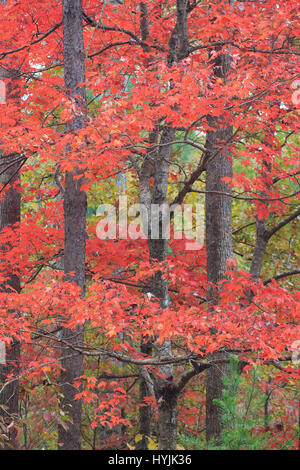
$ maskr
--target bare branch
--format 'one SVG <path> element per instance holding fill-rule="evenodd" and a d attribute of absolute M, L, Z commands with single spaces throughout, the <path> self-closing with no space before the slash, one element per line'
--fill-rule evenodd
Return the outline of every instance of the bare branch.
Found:
<path fill-rule="evenodd" d="M 289 223 L 300 215 L 300 207 L 299 209 L 283 220 L 274 227 L 271 229 L 266 231 L 266 236 L 267 234 L 268 240 L 270 238 L 278 231 L 283 227 Z"/>
<path fill-rule="evenodd" d="M 263 284 L 266 285 L 270 283 L 273 279 L 276 280 L 282 279 L 288 277 L 300 274 L 300 270 L 299 269 L 295 269 L 295 270 L 279 274 L 279 275 L 272 276 L 272 277 L 264 281 Z"/>

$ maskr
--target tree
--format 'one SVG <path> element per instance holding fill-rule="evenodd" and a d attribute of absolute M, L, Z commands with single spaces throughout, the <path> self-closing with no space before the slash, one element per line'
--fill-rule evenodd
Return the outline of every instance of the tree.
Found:
<path fill-rule="evenodd" d="M 45 409 L 45 423 L 58 425 L 60 449 L 80 449 L 80 438 L 90 447 L 123 445 L 129 435 L 142 448 L 176 449 L 179 428 L 188 426 L 182 419 L 185 402 L 202 406 L 201 395 L 193 396 L 193 384 L 206 373 L 207 438 L 220 438 L 220 412 L 214 400 L 220 398 L 223 385 L 219 371 L 226 372 L 231 352 L 238 356 L 240 371 L 259 364 L 265 371 L 271 364 L 277 371 L 275 383 L 287 383 L 298 375 L 291 363 L 297 337 L 296 249 L 293 242 L 296 231 L 299 163 L 296 158 L 296 107 L 291 86 L 297 78 L 296 1 L 290 0 L 279 6 L 274 0 L 264 2 L 190 1 L 163 2 L 127 0 L 123 2 L 64 1 L 62 6 L 51 0 L 43 3 L 23 0 L 2 6 L 1 68 L 19 70 L 21 92 L 20 109 L 6 108 L 0 130 L 3 154 L 27 155 L 21 170 L 22 190 L 21 244 L 13 230 L 0 235 L 11 246 L 1 261 L 0 270 L 6 273 L 13 259 L 17 259 L 21 294 L 3 293 L 0 338 L 17 336 L 22 345 L 18 378 L 28 397 L 33 436 L 20 432 L 20 447 L 54 446 L 37 434 L 37 407 Z M 185 204 L 198 204 L 206 208 L 206 244 L 193 250 L 186 249 L 196 233 L 178 238 L 176 229 L 186 223 Z M 116 222 L 123 209 L 115 178 L 121 173 L 126 178 L 129 203 L 141 202 L 140 215 L 131 206 L 125 236 Z M 100 429 L 122 427 L 122 432 L 99 444 Z M 111 216 L 99 221 L 98 204 L 106 204 Z M 172 239 L 168 239 L 163 209 L 169 210 Z M 281 253 L 288 253 L 290 267 L 284 265 Z M 268 252 L 269 246 L 276 252 L 276 263 Z M 154 222 L 158 222 L 158 236 L 153 237 Z M 135 416 L 140 413 L 139 433 Z M 19 311 L 8 319 L 7 311 Z M 96 237 L 103 228 L 104 237 Z"/>
<path fill-rule="evenodd" d="M 0 415 L 3 419 L 3 421 L 7 435 L 3 447 L 8 449 L 16 446 L 17 428 L 16 424 L 19 409 L 18 404 L 19 386 L 18 375 L 20 356 L 20 342 L 14 336 L 9 343 L 4 343 L 5 350 L 4 365 L 0 365 L 0 382 L 5 384 L 0 391 Z M 20 166 L 24 163 L 23 157 L 19 154 L 13 152 L 8 154 L 2 154 L 1 159 L 2 167 L 0 179 L 2 185 L 1 189 L 0 210 L 0 231 L 12 231 L 16 236 L 16 241 L 19 242 L 19 231 L 20 215 L 21 195 L 19 186 L 20 182 L 19 175 Z M 4 106 L 12 104 L 15 101 L 19 101 L 19 96 L 17 88 L 18 71 L 14 70 L 4 70 L 0 68 L 0 77 L 3 84 L 4 97 Z M 18 274 L 11 265 L 9 269 L 1 270 L 1 292 L 13 292 L 17 294 L 20 292 L 20 280 Z M 11 245 L 6 242 L 1 247 L 2 256 L 11 249 Z"/>
<path fill-rule="evenodd" d="M 82 27 L 82 0 L 63 1 L 63 13 L 64 79 L 66 89 L 73 107 L 73 118 L 66 128 L 69 135 L 84 126 L 86 111 L 85 87 L 78 87 L 84 82 L 85 72 L 83 36 Z M 73 171 L 66 172 L 64 195 L 64 229 L 65 233 L 64 254 L 64 271 L 66 275 L 66 280 L 74 282 L 78 285 L 83 293 L 85 289 L 85 251 L 86 229 L 86 193 L 81 189 L 84 179 L 82 170 L 75 167 Z M 74 354 L 72 347 L 64 347 L 62 341 L 62 348 L 61 401 L 61 408 L 71 419 L 67 429 L 60 424 L 58 439 L 62 449 L 80 449 L 81 409 L 81 400 L 74 400 L 76 392 L 73 383 L 76 378 L 83 374 L 83 357 L 81 353 Z M 79 326 L 73 331 L 63 327 L 61 333 L 61 339 L 73 345 L 83 345 L 84 337 L 83 327 Z M 66 148 L 66 152 L 72 151 L 72 144 Z M 76 151 L 81 152 L 79 147 Z"/>

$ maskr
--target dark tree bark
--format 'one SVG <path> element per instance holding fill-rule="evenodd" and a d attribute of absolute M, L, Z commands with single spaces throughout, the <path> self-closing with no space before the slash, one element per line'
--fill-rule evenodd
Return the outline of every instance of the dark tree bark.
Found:
<path fill-rule="evenodd" d="M 86 193 L 80 189 L 84 179 L 82 172 L 75 168 L 74 172 L 67 172 L 66 177 L 64 196 L 64 220 L 65 234 L 64 265 L 65 279 L 76 283 L 81 289 L 83 296 L 85 287 L 85 255 L 86 233 Z M 82 0 L 63 0 L 63 18 L 64 76 L 67 93 L 71 93 L 71 98 L 75 104 L 75 113 L 73 121 L 67 131 L 76 131 L 84 126 L 86 113 L 86 103 L 85 88 L 77 86 L 85 81 L 85 62 L 82 21 Z M 74 400 L 74 395 L 79 391 L 73 387 L 74 378 L 83 375 L 83 357 L 81 353 L 76 354 L 72 348 L 62 348 L 62 365 L 63 369 L 60 381 L 60 390 L 62 397 L 60 403 L 61 410 L 70 417 L 71 422 L 67 422 L 68 428 L 59 425 L 58 434 L 59 448 L 63 450 L 80 450 L 81 415 L 82 405 L 81 400 Z M 83 327 L 78 327 L 76 332 L 63 328 L 60 337 L 73 345 L 83 345 L 84 335 Z M 76 273 L 71 276 L 69 272 Z M 77 179 L 78 174 L 82 177 Z"/>
<path fill-rule="evenodd" d="M 165 124 L 162 130 L 154 129 L 149 138 L 149 142 L 153 147 L 145 158 L 140 173 L 140 203 L 147 207 L 148 219 L 148 243 L 150 260 L 165 261 L 167 256 L 167 242 L 166 236 L 161 229 L 157 240 L 151 236 L 151 225 L 153 217 L 151 210 L 151 204 L 163 205 L 167 203 L 167 193 L 172 142 L 175 135 L 175 129 Z M 163 450 L 176 449 L 177 433 L 177 391 L 173 381 L 173 365 L 167 365 L 160 368 L 160 372 L 164 378 L 156 378 L 155 390 L 158 406 L 158 449 Z M 187 17 L 189 0 L 177 0 L 176 4 L 177 8 L 176 23 L 169 42 L 168 66 L 171 66 L 174 62 L 178 62 L 188 55 L 188 36 Z M 152 293 L 160 299 L 160 308 L 168 308 L 169 302 L 168 285 L 161 272 L 157 272 L 150 282 Z M 171 341 L 166 341 L 161 345 L 156 345 L 156 355 L 159 359 L 172 355 Z M 149 410 L 140 412 L 140 421 L 142 434 L 150 430 L 150 419 Z M 145 22 L 146 9 L 142 4 L 142 19 L 141 28 L 143 39 L 147 34 L 147 26 Z M 150 184 L 151 175 L 154 179 L 154 187 L 151 195 Z M 142 444 L 146 447 L 146 440 L 144 439 Z M 161 224 L 163 215 L 159 217 Z M 147 388 L 145 382 L 144 392 Z"/>
<path fill-rule="evenodd" d="M 17 434 L 16 423 L 18 418 L 19 406 L 19 385 L 20 343 L 14 339 L 10 346 L 6 348 L 6 363 L 0 366 L 0 419 L 3 419 L 4 423 L 7 427 L 8 431 L 6 435 L 7 439 L 3 444 L 5 449 L 17 448 L 16 439 Z M 1 193 L 0 194 L 0 233 L 4 228 L 12 226 L 20 222 L 21 199 L 19 172 L 22 160 L 18 154 L 11 154 L 5 155 L 1 153 L 2 171 L 0 178 Z M 0 79 L 8 78 L 12 79 L 9 86 L 6 91 L 6 99 L 8 103 L 10 99 L 18 99 L 18 91 L 16 91 L 14 86 L 18 77 L 17 72 L 12 70 L 4 70 L 0 68 Z M 20 280 L 18 274 L 14 272 L 1 273 L 6 275 L 8 279 L 5 286 L 0 286 L 1 292 L 20 292 Z M 2 247 L 0 238 L 0 244 L 1 250 L 9 250 L 10 246 Z M 10 375 L 10 380 L 6 385 L 5 382 Z M 19 230 L 18 224 L 14 230 Z M 2 106 L 7 106 L 8 104 L 2 104 Z"/>
<path fill-rule="evenodd" d="M 140 378 L 140 385 L 139 396 L 140 404 L 144 405 L 139 408 L 139 433 L 143 436 L 136 447 L 140 450 L 144 450 L 148 448 L 148 441 L 147 437 L 150 437 L 151 431 L 151 421 L 152 413 L 151 406 L 143 404 L 145 399 L 148 395 L 148 387 L 144 378 L 141 373 Z M 140 2 L 140 31 L 142 40 L 146 41 L 149 35 L 149 28 L 148 7 L 144 2 Z M 140 177 L 144 190 L 140 197 L 141 203 L 143 199 L 143 194 L 149 204 L 150 193 L 148 191 L 149 170 L 151 174 L 152 165 L 147 157 L 147 161 L 143 165 Z M 141 342 L 141 352 L 146 355 L 152 355 L 152 341 L 148 338 L 143 338 Z M 150 143 L 156 144 L 158 134 L 157 132 L 153 132 L 149 139 Z M 151 50 L 147 46 L 143 46 L 144 52 L 148 52 Z"/>
<path fill-rule="evenodd" d="M 165 204 L 167 192 L 169 171 L 169 165 L 172 145 L 171 143 L 174 139 L 175 130 L 169 127 L 165 127 L 162 131 L 158 147 L 155 146 L 158 139 L 158 132 L 154 131 L 150 137 L 150 143 L 155 145 L 154 150 L 147 155 L 141 169 L 140 176 L 140 202 L 146 207 L 148 216 L 148 243 L 150 260 L 165 261 L 167 256 L 167 241 L 161 227 L 163 214 L 158 215 L 160 227 L 159 238 L 154 239 L 151 230 L 152 223 L 154 223 L 154 218 L 151 209 L 154 204 L 159 205 Z M 170 377 L 173 377 L 173 365 L 168 365 L 160 368 L 160 372 L 165 378 L 157 378 L 155 386 L 159 417 L 158 421 L 159 445 L 159 449 L 172 449 L 176 448 L 177 427 L 177 396 L 170 383 Z M 167 280 L 162 277 L 163 273 L 159 271 L 153 277 L 150 282 L 151 293 L 156 297 L 160 299 L 160 308 L 168 308 L 169 304 L 169 298 Z M 166 341 L 160 346 L 156 344 L 156 357 L 161 358 L 171 355 L 171 341 Z M 154 186 L 152 195 L 150 189 L 150 177 L 154 174 Z M 143 423 L 144 427 L 142 431 L 146 430 L 145 425 L 149 427 L 149 418 Z M 142 381 L 144 389 L 147 395 L 147 385 Z M 165 394 L 166 388 L 171 393 Z M 145 413 L 141 416 L 146 418 Z M 144 445 L 147 444 L 146 438 Z"/>
<path fill-rule="evenodd" d="M 139 408 L 139 432 L 142 436 L 142 438 L 137 445 L 137 449 L 144 450 L 148 448 L 148 441 L 147 437 L 150 437 L 151 433 L 151 421 L 152 411 L 150 405 L 144 405 Z M 143 404 L 145 399 L 149 394 L 147 385 L 145 380 L 141 375 L 140 380 L 139 400 L 140 404 Z M 148 356 L 152 354 L 152 345 L 151 341 L 144 340 L 146 341 L 141 343 L 141 352 Z"/>
<path fill-rule="evenodd" d="M 233 257 L 232 236 L 232 197 L 214 193 L 216 192 L 231 193 L 230 187 L 221 178 L 232 176 L 232 161 L 228 151 L 227 144 L 232 138 L 232 127 L 222 119 L 218 120 L 211 118 L 210 127 L 215 127 L 215 131 L 207 131 L 206 147 L 208 155 L 206 165 L 206 207 L 205 211 L 206 225 L 207 282 L 213 284 L 208 289 L 208 296 L 214 304 L 218 302 L 217 284 L 225 279 L 226 263 Z M 206 377 L 206 437 L 208 441 L 213 438 L 219 440 L 221 432 L 220 410 L 213 400 L 221 398 L 223 385 L 222 378 L 226 371 L 226 366 L 219 363 L 208 369 Z M 214 74 L 224 80 L 230 68 L 231 59 L 229 55 L 219 55 L 214 68 Z M 213 359 L 222 359 L 224 353 L 218 351 L 213 355 Z"/>
<path fill-rule="evenodd" d="M 161 450 L 176 449 L 177 431 L 177 394 L 173 383 L 173 365 L 160 366 L 160 372 L 165 378 L 157 378 L 156 383 L 156 394 L 158 405 L 158 448 Z M 162 132 L 158 154 L 154 164 L 154 186 L 152 198 L 152 204 L 157 204 L 161 205 L 166 203 L 167 190 L 168 186 L 169 166 L 172 145 L 167 143 L 174 141 L 174 129 L 166 127 Z M 169 303 L 168 284 L 166 279 L 162 278 L 163 272 L 157 272 L 151 281 L 151 290 L 155 297 L 159 298 L 161 308 L 169 308 Z M 161 228 L 160 230 L 160 238 L 156 239 L 148 238 L 149 253 L 152 260 L 164 261 L 167 257 L 167 240 Z M 166 341 L 161 345 L 156 345 L 156 354 L 159 359 L 172 355 L 171 341 Z M 163 221 L 163 214 L 159 221 Z"/>
<path fill-rule="evenodd" d="M 207 272 L 208 282 L 216 284 L 224 279 L 228 259 L 233 257 L 232 244 L 232 197 L 218 194 L 214 192 L 225 192 L 231 194 L 231 190 L 227 183 L 223 182 L 222 177 L 232 177 L 232 162 L 225 142 L 230 140 L 232 133 L 232 129 L 230 125 L 223 128 L 221 127 L 214 132 L 209 131 L 207 137 L 206 147 L 211 157 L 208 158 L 206 165 L 206 229 L 207 265 Z"/>
<path fill-rule="evenodd" d="M 6 363 L 0 366 L 0 397 L 0 414 L 8 430 L 7 435 L 7 440 L 4 444 L 4 448 L 8 449 L 12 448 L 16 448 L 16 437 L 17 433 L 16 426 L 16 422 L 18 418 L 19 404 L 19 382 L 18 377 L 19 373 L 20 353 L 20 345 L 19 341 L 13 340 L 10 346 L 6 348 Z M 1 186 L 11 180 L 3 199 L 0 199 L 0 231 L 4 228 L 20 222 L 20 189 L 15 185 L 19 183 L 19 177 L 18 170 L 21 163 L 17 163 L 11 166 L 11 162 L 18 156 L 14 155 L 1 156 L 1 161 L 6 160 L 7 169 L 0 177 Z M 20 292 L 20 280 L 17 274 L 11 272 L 5 274 L 9 277 L 5 287 L 1 286 L 1 291 L 7 291 Z M 5 384 L 7 377 L 11 377 L 9 382 Z M 4 248 L 9 250 L 9 247 Z"/>

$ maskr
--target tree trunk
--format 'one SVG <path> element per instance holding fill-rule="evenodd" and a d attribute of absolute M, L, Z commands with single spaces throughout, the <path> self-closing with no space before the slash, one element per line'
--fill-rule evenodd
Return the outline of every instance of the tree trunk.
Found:
<path fill-rule="evenodd" d="M 174 139 L 175 130 L 169 127 L 165 127 L 162 131 L 158 149 L 157 151 L 153 151 L 151 156 L 146 157 L 141 170 L 140 179 L 140 201 L 147 208 L 148 218 L 148 241 L 150 261 L 157 260 L 161 262 L 167 259 L 167 242 L 166 235 L 162 229 L 162 223 L 163 213 L 158 214 L 159 228 L 159 238 L 154 239 L 151 227 L 154 220 L 152 209 L 154 204 L 162 206 L 166 201 L 169 172 L 169 165 L 171 153 L 172 142 Z M 157 377 L 155 387 L 158 406 L 158 446 L 160 450 L 176 449 L 177 425 L 177 394 L 176 389 L 173 383 L 173 365 L 165 365 L 159 370 L 163 377 Z M 151 291 L 160 301 L 160 308 L 168 308 L 169 304 L 168 284 L 166 279 L 164 279 L 161 272 L 157 272 L 150 281 Z M 161 345 L 156 345 L 156 356 L 160 359 L 166 357 L 171 356 L 171 341 L 166 341 Z M 152 196 L 150 190 L 150 178 L 153 173 L 154 177 L 154 186 Z M 154 143 L 158 140 L 154 132 L 150 137 L 150 141 Z M 149 419 L 146 422 L 149 429 Z M 151 161 L 154 161 L 153 166 Z"/>
<path fill-rule="evenodd" d="M 85 255 L 86 233 L 86 193 L 80 189 L 84 179 L 83 173 L 75 168 L 74 172 L 67 172 L 64 197 L 64 223 L 65 234 L 64 265 L 65 279 L 76 283 L 81 289 L 83 296 L 85 287 Z M 85 81 L 85 66 L 82 21 L 82 0 L 63 0 L 63 16 L 64 76 L 66 89 L 71 92 L 71 98 L 75 104 L 76 114 L 71 124 L 67 129 L 75 131 L 83 127 L 85 122 L 86 104 L 85 88 L 77 86 Z M 83 357 L 81 353 L 76 354 L 71 347 L 62 347 L 62 364 L 63 370 L 61 374 L 60 385 L 61 398 L 60 407 L 62 412 L 70 417 L 70 422 L 67 423 L 68 428 L 59 425 L 58 434 L 59 448 L 63 450 L 80 450 L 81 415 L 82 405 L 81 400 L 74 400 L 74 395 L 79 391 L 73 387 L 74 380 L 83 374 Z M 62 339 L 74 345 L 82 345 L 84 340 L 84 330 L 80 325 L 75 332 L 63 328 L 61 334 Z M 67 273 L 74 272 L 72 276 Z M 78 174 L 82 177 L 77 179 Z"/>
<path fill-rule="evenodd" d="M 0 419 L 2 418 L 8 430 L 7 435 L 7 440 L 3 445 L 5 449 L 15 449 L 17 445 L 16 443 L 17 431 L 15 423 L 18 417 L 19 407 L 19 385 L 20 343 L 14 339 L 10 346 L 6 348 L 5 364 L 0 366 L 0 386 L 2 390 L 0 393 Z M 20 181 L 19 176 L 19 171 L 22 160 L 21 161 L 18 154 L 13 154 L 5 155 L 1 154 L 1 159 L 4 170 L 0 178 L 1 191 L 0 196 L 0 232 L 4 228 L 20 223 L 21 195 L 19 185 Z M 6 91 L 6 100 L 8 101 L 12 98 L 19 99 L 18 91 L 14 90 L 15 79 L 17 79 L 17 72 L 13 70 L 5 70 L 0 68 L 0 79 L 7 78 L 13 79 Z M 13 272 L 7 272 L 8 280 L 5 286 L 0 287 L 1 292 L 7 292 L 11 291 L 20 293 L 20 280 L 18 275 Z M 3 388 L 6 378 L 12 374 L 12 380 Z M 10 250 L 9 246 L 1 247 L 1 250 Z M 17 226 L 15 230 L 20 230 Z M 3 107 L 8 104 L 2 104 Z"/>
<path fill-rule="evenodd" d="M 231 193 L 230 187 L 221 178 L 232 176 L 232 163 L 226 143 L 230 141 L 232 134 L 232 127 L 221 118 L 219 120 L 210 118 L 210 126 L 215 127 L 215 131 L 207 131 L 206 146 L 208 154 L 206 166 L 206 239 L 207 269 L 207 281 L 213 285 L 208 287 L 208 297 L 216 304 L 218 295 L 216 284 L 225 279 L 226 263 L 233 257 L 232 236 L 232 197 L 217 193 L 220 192 Z M 206 376 L 206 435 L 207 441 L 213 438 L 219 440 L 221 433 L 221 427 L 220 410 L 213 400 L 221 398 L 223 385 L 222 378 L 226 371 L 226 366 L 219 363 L 208 369 Z M 214 71 L 215 76 L 225 79 L 230 67 L 231 59 L 229 55 L 220 55 L 216 61 Z M 221 352 L 217 352 L 212 356 L 219 359 L 224 356 Z"/>
<path fill-rule="evenodd" d="M 4 444 L 5 449 L 16 448 L 16 440 L 17 432 L 15 424 L 18 416 L 19 399 L 19 384 L 18 377 L 19 373 L 20 351 L 20 343 L 14 340 L 9 347 L 6 348 L 5 364 L 0 366 L 0 387 L 2 388 L 6 378 L 12 374 L 12 378 L 0 393 L 0 408 L 0 415 L 3 419 L 8 430 L 7 435 L 7 440 Z M 19 177 L 18 170 L 21 163 L 17 163 L 9 167 L 12 161 L 16 159 L 16 155 L 1 156 L 1 161 L 6 160 L 7 169 L 1 176 L 0 181 L 1 187 L 10 180 L 9 188 L 5 193 L 4 198 L 0 200 L 0 231 L 4 228 L 20 222 L 20 189 L 14 185 L 19 183 Z M 9 278 L 7 282 L 7 286 L 2 286 L 1 291 L 7 292 L 11 291 L 20 292 L 20 281 L 18 276 L 14 273 L 6 273 Z M 3 249 L 9 249 L 8 246 Z"/>
<path fill-rule="evenodd" d="M 139 411 L 139 432 L 142 436 L 142 438 L 137 445 L 137 449 L 144 450 L 148 448 L 148 441 L 147 437 L 150 437 L 151 431 L 151 421 L 152 411 L 150 405 L 146 405 L 144 406 L 140 406 Z M 149 394 L 147 385 L 145 381 L 141 375 L 140 380 L 139 400 L 140 404 L 143 404 L 145 399 Z M 152 355 L 152 342 L 147 340 L 141 343 L 141 352 L 146 355 Z"/>
<path fill-rule="evenodd" d="M 158 129 L 154 129 L 149 138 L 149 145 L 154 145 L 154 149 L 150 150 L 143 163 L 140 174 L 140 203 L 147 207 L 148 217 L 148 243 L 150 260 L 165 261 L 167 254 L 167 241 L 160 228 L 159 239 L 154 239 L 151 235 L 151 223 L 152 219 L 151 204 L 163 205 L 167 203 L 166 197 L 167 193 L 169 172 L 169 164 L 172 146 L 167 144 L 174 140 L 175 130 L 165 125 L 162 131 L 159 146 L 157 148 L 159 133 Z M 167 378 L 173 377 L 173 366 L 162 367 L 160 371 L 166 379 L 158 379 L 156 385 L 156 392 L 158 401 L 159 415 L 158 425 L 159 431 L 158 443 L 159 449 L 175 449 L 177 433 L 177 396 L 174 389 L 172 397 L 168 402 L 163 398 L 162 391 L 168 384 Z M 167 62 L 169 66 L 185 57 L 187 53 L 188 43 L 187 12 L 188 0 L 176 0 L 177 12 L 176 23 L 169 42 L 169 53 Z M 159 299 L 161 308 L 169 308 L 169 299 L 167 282 L 162 278 L 162 273 L 158 272 L 151 281 L 151 291 Z M 140 412 L 140 432 L 144 436 L 138 448 L 147 449 L 147 440 L 145 436 L 150 434 L 151 412 L 150 407 L 141 407 Z M 146 5 L 142 2 L 140 6 L 141 10 L 141 37 L 145 41 L 149 34 L 148 13 Z M 171 355 L 171 343 L 167 341 L 157 349 L 156 354 L 160 357 Z M 147 394 L 147 387 L 143 378 L 141 377 L 140 399 L 141 403 Z M 142 351 L 148 354 L 152 353 L 151 342 L 142 344 Z M 152 196 L 150 189 L 150 177 L 154 175 L 154 187 Z"/>
<path fill-rule="evenodd" d="M 143 163 L 140 173 L 140 203 L 147 207 L 148 217 L 148 243 L 150 260 L 165 261 L 167 256 L 167 239 L 161 228 L 158 239 L 154 239 L 151 235 L 151 225 L 152 219 L 151 204 L 162 205 L 167 203 L 167 195 L 171 149 L 175 134 L 175 129 L 165 124 L 162 130 L 159 144 L 157 147 L 159 132 L 157 128 L 150 134 L 149 143 L 155 147 L 150 150 Z M 173 381 L 173 365 L 167 365 L 160 368 L 160 372 L 165 378 L 157 378 L 155 386 L 158 405 L 158 449 L 163 450 L 176 449 L 177 431 L 177 391 Z M 171 35 L 169 43 L 169 52 L 167 62 L 169 67 L 185 58 L 188 54 L 188 25 L 187 20 L 189 0 L 176 0 L 176 23 Z M 160 271 L 151 279 L 151 291 L 160 301 L 161 308 L 169 308 L 168 284 Z M 161 345 L 156 345 L 156 356 L 160 358 L 172 356 L 171 341 L 166 341 Z M 142 16 L 141 29 L 142 37 L 145 41 L 148 35 L 147 9 L 142 2 L 141 7 Z M 140 421 L 143 425 L 144 430 L 150 430 L 150 423 L 151 415 L 148 410 L 140 411 Z M 154 179 L 154 186 L 152 195 L 150 189 L 150 179 L 153 175 Z M 146 384 L 140 395 L 146 390 Z M 159 218 L 161 225 L 163 215 Z"/>
<path fill-rule="evenodd" d="M 158 377 L 156 380 L 156 393 L 158 405 L 158 446 L 159 450 L 167 450 L 176 449 L 177 429 L 177 395 L 175 387 L 173 383 L 173 364 L 159 367 L 159 372 L 165 377 Z M 174 129 L 166 127 L 162 132 L 158 154 L 154 166 L 154 188 L 152 198 L 152 204 L 157 204 L 161 205 L 166 203 L 167 190 L 168 186 L 169 166 L 172 145 L 167 143 L 174 141 Z M 151 260 L 165 261 L 167 257 L 167 240 L 163 231 L 162 222 L 163 218 L 163 214 L 159 217 L 160 227 L 159 239 L 153 239 L 150 233 L 148 240 L 149 252 Z M 155 297 L 159 298 L 161 308 L 169 308 L 169 303 L 168 284 L 167 280 L 163 278 L 163 272 L 157 272 L 151 281 L 151 290 Z M 156 344 L 156 355 L 159 359 L 167 357 L 172 355 L 171 341 L 166 341 L 160 345 Z M 153 222 L 153 217 L 149 219 Z"/>

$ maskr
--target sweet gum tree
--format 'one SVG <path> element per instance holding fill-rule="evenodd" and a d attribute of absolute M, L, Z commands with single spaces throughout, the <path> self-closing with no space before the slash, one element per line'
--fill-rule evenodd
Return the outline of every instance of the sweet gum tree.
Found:
<path fill-rule="evenodd" d="M 206 373 L 206 412 L 206 440 L 222 440 L 222 415 L 219 404 L 231 354 L 238 356 L 240 372 L 247 374 L 250 367 L 272 368 L 272 382 L 279 387 L 292 387 L 298 377 L 294 359 L 297 346 L 299 294 L 295 287 L 297 268 L 295 240 L 299 195 L 297 141 L 298 74 L 297 2 L 254 1 L 122 1 L 100 2 L 75 0 L 53 1 L 7 1 L 1 8 L 0 72 L 7 94 L 0 107 L 1 177 L 1 319 L 0 338 L 7 348 L 6 365 L 1 367 L 1 423 L 3 446 L 18 448 L 108 448 L 132 437 L 139 448 L 175 449 L 177 444 L 178 426 L 184 426 L 184 408 L 189 402 L 202 409 L 202 395 L 193 392 L 193 384 Z M 152 208 L 154 204 L 174 207 L 188 202 L 205 205 L 205 244 L 189 252 L 184 239 L 168 238 L 160 226 L 158 239 L 151 236 Z M 96 237 L 96 208 L 101 203 L 111 203 L 121 212 L 118 198 L 121 179 L 131 203 L 143 203 L 145 210 L 140 218 L 145 231 L 130 237 L 120 225 L 112 239 L 102 240 Z"/>

